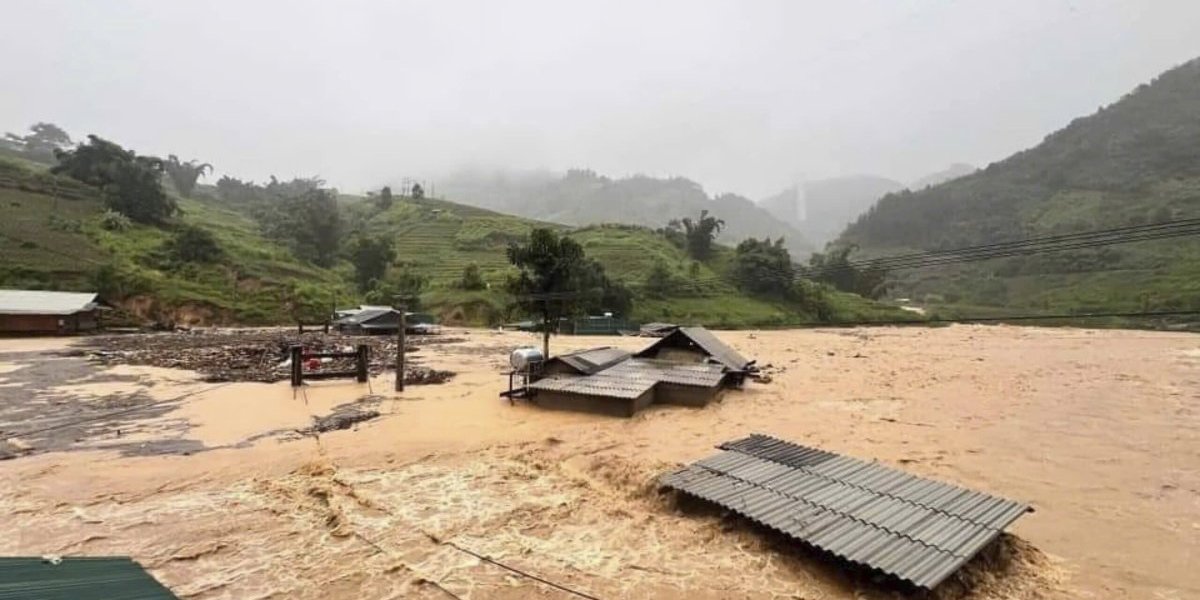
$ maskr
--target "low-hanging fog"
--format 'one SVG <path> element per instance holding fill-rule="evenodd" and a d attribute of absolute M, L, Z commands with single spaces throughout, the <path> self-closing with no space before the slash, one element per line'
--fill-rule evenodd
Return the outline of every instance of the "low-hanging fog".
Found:
<path fill-rule="evenodd" d="M 0 130 L 20 131 L 35 121 L 54 121 L 79 138 L 94 132 L 145 153 L 196 158 L 243 178 L 318 174 L 345 190 L 359 190 L 414 177 L 431 180 L 462 167 L 559 170 L 583 166 L 611 175 L 681 175 L 697 180 L 711 192 L 733 191 L 758 198 L 799 180 L 868 172 L 908 182 L 958 162 L 983 165 L 1036 142 L 1074 117 L 1091 112 L 1169 67 L 1200 54 L 1200 3 L 1183 1 L 1031 0 L 1004 2 L 885 1 L 469 2 L 175 2 L 77 0 L 7 3 L 0 45 Z"/>

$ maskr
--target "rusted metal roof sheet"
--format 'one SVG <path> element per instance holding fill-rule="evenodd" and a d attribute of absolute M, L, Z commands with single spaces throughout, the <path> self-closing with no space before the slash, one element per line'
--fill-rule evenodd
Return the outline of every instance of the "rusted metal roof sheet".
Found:
<path fill-rule="evenodd" d="M 611 347 L 599 347 L 594 349 L 583 350 L 557 356 L 554 360 L 561 361 L 582 374 L 590 375 L 608 368 L 630 357 L 630 352 Z"/>
<path fill-rule="evenodd" d="M 1029 505 L 918 477 L 888 467 L 757 434 L 721 445 L 722 452 L 662 477 L 664 486 L 719 504 L 761 524 L 850 561 L 874 568 L 930 590 L 954 573 L 1022 514 L 1032 510 Z"/>
<path fill-rule="evenodd" d="M 703 364 L 683 364 L 661 360 L 633 358 L 620 363 L 602 372 L 602 375 L 651 378 L 658 382 L 697 387 L 715 387 L 720 385 L 726 375 L 721 365 Z"/>

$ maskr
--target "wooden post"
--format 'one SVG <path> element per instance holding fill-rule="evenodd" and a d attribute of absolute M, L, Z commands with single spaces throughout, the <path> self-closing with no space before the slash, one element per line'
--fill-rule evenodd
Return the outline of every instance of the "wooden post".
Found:
<path fill-rule="evenodd" d="M 398 303 L 399 317 L 399 324 L 397 336 L 396 372 L 395 391 L 400 392 L 404 391 L 405 358 L 406 328 L 406 303 Z"/>
<path fill-rule="evenodd" d="M 298 387 L 302 385 L 303 376 L 302 369 L 302 347 L 298 345 L 294 345 L 290 347 L 291 375 L 291 383 L 292 387 Z"/>
<path fill-rule="evenodd" d="M 365 344 L 360 344 L 357 346 L 356 367 L 356 377 L 358 382 L 363 383 L 368 381 L 369 350 L 369 346 Z"/>
<path fill-rule="evenodd" d="M 406 362 L 406 307 L 402 305 L 400 315 L 399 340 L 399 369 L 398 373 L 399 391 L 404 391 L 404 378 Z"/>

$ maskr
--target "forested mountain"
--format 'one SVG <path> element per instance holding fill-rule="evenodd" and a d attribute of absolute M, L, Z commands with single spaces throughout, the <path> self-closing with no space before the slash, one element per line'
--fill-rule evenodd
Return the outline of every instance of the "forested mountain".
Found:
<path fill-rule="evenodd" d="M 973 173 L 927 189 L 888 194 L 846 230 L 837 243 L 858 245 L 866 257 L 917 250 L 947 249 L 1058 234 L 1097 230 L 1200 216 L 1200 58 L 1175 67 L 1117 101 L 1047 136 L 1040 144 Z M 1200 307 L 1200 243 L 1194 237 L 1081 249 L 1053 254 L 993 260 L 968 266 L 893 273 L 898 294 L 933 296 L 977 305 L 1047 307 L 1073 310 L 1120 307 L 1161 308 Z"/>
<path fill-rule="evenodd" d="M 760 201 L 760 206 L 782 221 L 796 228 L 811 242 L 819 248 L 837 237 L 847 225 L 860 215 L 885 194 L 902 189 L 904 184 L 886 178 L 868 175 L 860 175 L 804 182 L 801 186 L 787 189 L 776 195 Z"/>
<path fill-rule="evenodd" d="M 726 222 L 717 239 L 726 243 L 736 243 L 751 237 L 784 238 L 789 251 L 799 256 L 805 256 L 814 248 L 801 232 L 791 225 L 776 218 L 747 198 L 733 194 L 722 194 L 711 198 L 698 183 L 681 177 L 665 179 L 639 175 L 616 179 L 600 175 L 590 170 L 577 169 L 560 176 L 544 172 L 520 173 L 459 173 L 438 183 L 438 194 L 472 205 L 531 218 L 579 226 L 607 223 L 622 223 L 657 228 L 684 217 L 696 217 L 703 209 Z"/>

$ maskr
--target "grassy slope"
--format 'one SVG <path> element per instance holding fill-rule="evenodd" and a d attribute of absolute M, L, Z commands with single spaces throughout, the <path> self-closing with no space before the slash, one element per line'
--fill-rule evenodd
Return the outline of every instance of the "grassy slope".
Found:
<path fill-rule="evenodd" d="M 223 323 L 282 323 L 291 320 L 286 301 L 297 285 L 308 288 L 308 293 L 344 305 L 359 300 L 351 285 L 352 271 L 348 263 L 324 270 L 295 260 L 285 248 L 262 237 L 256 223 L 241 212 L 215 201 L 180 200 L 181 221 L 212 231 L 227 256 L 220 264 L 171 266 L 160 250 L 172 232 L 139 224 L 123 232 L 108 232 L 99 225 L 103 209 L 96 190 L 67 179 L 51 176 L 41 168 L 0 158 L 0 254 L 0 286 L 74 290 L 95 289 L 92 277 L 102 264 L 116 265 L 138 292 L 143 315 L 171 319 L 186 315 Z M 423 299 L 426 306 L 453 322 L 484 323 L 512 317 L 501 285 L 512 271 L 504 251 L 510 241 L 523 239 L 534 226 L 553 227 L 572 236 L 617 279 L 638 290 L 653 265 L 660 260 L 673 269 L 682 289 L 677 296 L 664 299 L 637 298 L 633 320 L 664 320 L 732 327 L 809 322 L 813 317 L 787 305 L 746 297 L 722 279 L 733 250 L 720 246 L 717 257 L 690 276 L 690 261 L 682 251 L 648 229 L 629 226 L 598 226 L 576 230 L 435 199 L 398 199 L 388 211 L 379 212 L 360 198 L 342 197 L 349 222 L 362 222 L 369 231 L 394 235 L 399 260 L 432 277 Z M 888 310 L 850 295 L 831 295 L 840 319 L 896 316 Z M 468 293 L 455 287 L 466 265 L 477 264 L 491 289 Z"/>
<path fill-rule="evenodd" d="M 507 276 L 513 273 L 504 253 L 509 241 L 523 239 L 534 226 L 551 227 L 567 233 L 584 247 L 587 254 L 603 264 L 609 276 L 637 290 L 658 260 L 673 268 L 678 279 L 688 281 L 680 295 L 657 300 L 640 296 L 635 300 L 634 321 L 665 320 L 733 327 L 811 322 L 813 317 L 784 304 L 747 297 L 724 281 L 720 273 L 725 269 L 733 250 L 722 247 L 716 259 L 700 266 L 696 278 L 689 276 L 690 261 L 681 250 L 648 229 L 624 225 L 587 227 L 575 230 L 440 200 L 397 200 L 389 210 L 372 215 L 367 222 L 370 232 L 395 234 L 399 262 L 410 262 L 433 279 L 423 299 L 427 306 L 453 321 L 480 322 L 514 317 L 506 312 L 507 300 L 500 290 Z M 830 295 L 839 319 L 899 318 L 905 315 L 849 294 Z M 466 265 L 477 264 L 491 289 L 467 293 L 454 287 Z"/>
<path fill-rule="evenodd" d="M 255 224 L 240 214 L 191 200 L 181 200 L 182 221 L 213 231 L 227 258 L 216 265 L 188 265 L 176 269 L 166 268 L 159 249 L 171 233 L 158 228 L 140 225 L 119 233 L 106 231 L 98 225 L 103 209 L 95 191 L 65 178 L 55 177 L 11 161 L 0 160 L 0 252 L 6 259 L 0 263 L 0 286 L 72 290 L 95 289 L 91 277 L 102 264 L 114 264 L 144 293 L 136 295 L 155 299 L 142 305 L 148 316 L 171 317 L 181 312 L 204 316 L 207 321 L 253 323 L 285 322 L 288 318 L 284 302 L 294 284 L 305 284 L 332 298 L 337 294 L 351 296 L 342 274 L 299 263 L 283 248 L 260 237 Z M 56 184 L 60 192 L 58 200 L 53 194 Z"/>

